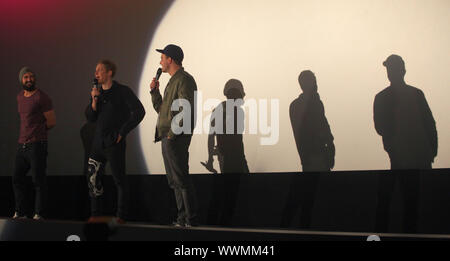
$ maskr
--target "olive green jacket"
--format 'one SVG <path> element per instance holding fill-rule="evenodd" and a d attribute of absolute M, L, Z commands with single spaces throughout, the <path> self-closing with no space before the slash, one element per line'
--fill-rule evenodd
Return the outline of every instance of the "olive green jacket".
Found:
<path fill-rule="evenodd" d="M 194 98 L 197 87 L 196 83 L 193 77 L 182 68 L 180 68 L 170 79 L 164 91 L 164 97 L 161 96 L 159 89 L 156 89 L 151 92 L 153 106 L 158 114 L 158 117 L 155 134 L 155 142 L 160 141 L 162 138 L 167 137 L 173 138 L 175 135 L 171 128 L 172 119 L 181 111 L 171 111 L 171 107 L 174 101 L 178 99 L 184 99 L 188 101 L 191 107 L 191 132 L 185 134 L 192 134 L 194 128 L 195 122 L 194 116 L 195 114 Z"/>

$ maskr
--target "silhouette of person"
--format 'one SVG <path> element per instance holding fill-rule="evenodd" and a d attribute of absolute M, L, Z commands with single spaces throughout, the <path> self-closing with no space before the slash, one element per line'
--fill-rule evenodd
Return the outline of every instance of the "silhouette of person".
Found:
<path fill-rule="evenodd" d="M 303 93 L 291 103 L 289 113 L 294 136 L 301 162 L 303 171 L 308 172 L 330 171 L 334 166 L 335 147 L 333 142 L 334 138 L 324 112 L 324 107 L 317 92 L 317 82 L 314 73 L 309 70 L 305 70 L 300 73 L 298 80 Z M 288 227 L 292 225 L 292 221 L 297 210 L 301 208 L 299 223 L 300 228 L 309 228 L 311 225 L 311 219 L 313 206 L 319 178 L 318 173 L 310 173 L 292 177 L 289 191 L 281 222 L 281 227 Z"/>
<path fill-rule="evenodd" d="M 395 184 L 399 182 L 404 203 L 403 226 L 403 232 L 417 232 L 418 202 L 420 190 L 420 169 L 431 169 L 431 164 L 437 154 L 437 133 L 433 116 L 422 91 L 405 83 L 404 78 L 406 71 L 403 59 L 399 56 L 394 54 L 389 56 L 383 64 L 387 70 L 387 75 L 391 85 L 376 95 L 374 102 L 374 121 L 376 130 L 382 137 L 384 147 L 390 158 L 392 170 L 398 170 L 390 175 L 380 174 L 378 181 L 378 202 L 376 212 L 376 221 L 375 228 L 376 232 L 387 232 L 389 228 L 389 211 Z"/>
<path fill-rule="evenodd" d="M 219 162 L 220 172 L 227 175 L 215 177 L 213 184 L 213 192 L 208 219 L 208 223 L 215 223 L 226 226 L 231 224 L 236 205 L 240 182 L 240 174 L 245 173 L 249 173 L 249 169 L 247 163 L 244 152 L 243 138 L 242 134 L 244 130 L 244 119 L 245 115 L 242 106 L 245 94 L 242 83 L 239 80 L 231 79 L 225 84 L 224 93 L 227 99 L 217 106 L 213 111 L 211 118 L 211 126 L 210 133 L 208 137 L 208 160 L 200 163 L 213 173 L 217 173 L 213 166 L 213 155 L 217 155 Z"/>
<path fill-rule="evenodd" d="M 297 148 L 301 161 L 302 167 L 304 172 L 319 171 L 329 171 L 334 167 L 335 147 L 333 142 L 334 138 L 324 112 L 324 107 L 317 90 L 317 85 L 316 78 L 313 72 L 306 70 L 300 73 L 298 80 L 303 92 L 300 96 L 291 103 L 289 111 L 291 123 Z"/>
<path fill-rule="evenodd" d="M 434 118 L 422 91 L 405 83 L 404 78 L 406 71 L 403 59 L 399 56 L 394 54 L 389 56 L 383 64 L 387 70 L 387 75 L 391 85 L 377 94 L 374 101 L 374 118 L 375 128 L 378 134 L 382 136 L 384 148 L 390 157 L 391 165 L 391 169 L 431 169 L 431 164 L 437 155 L 437 133 Z"/>
<path fill-rule="evenodd" d="M 244 110 L 241 108 L 245 94 L 241 81 L 234 79 L 230 79 L 226 84 L 224 90 L 224 94 L 228 99 L 219 104 L 213 111 L 211 117 L 211 129 L 208 138 L 208 160 L 201 163 L 211 172 L 216 173 L 213 167 L 213 156 L 217 154 L 221 173 L 248 173 L 249 171 L 244 152 L 243 138 L 242 134 L 244 130 Z M 214 136 L 218 144 L 214 146 Z"/>

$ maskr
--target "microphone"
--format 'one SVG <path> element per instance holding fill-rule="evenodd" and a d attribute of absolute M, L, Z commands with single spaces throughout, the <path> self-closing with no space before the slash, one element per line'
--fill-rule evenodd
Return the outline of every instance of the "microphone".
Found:
<path fill-rule="evenodd" d="M 156 80 L 157 82 L 160 77 L 162 73 L 162 68 L 158 68 L 155 78 L 155 82 Z M 150 93 L 152 93 L 158 88 L 154 88 L 150 90 Z"/>
<path fill-rule="evenodd" d="M 93 82 L 93 86 L 98 90 L 99 90 L 98 81 L 98 79 L 94 78 Z M 98 98 L 97 94 L 96 96 L 94 96 L 95 99 L 99 99 Z"/>
<path fill-rule="evenodd" d="M 156 81 L 158 81 L 162 73 L 162 68 L 158 68 L 155 78 L 156 78 Z"/>

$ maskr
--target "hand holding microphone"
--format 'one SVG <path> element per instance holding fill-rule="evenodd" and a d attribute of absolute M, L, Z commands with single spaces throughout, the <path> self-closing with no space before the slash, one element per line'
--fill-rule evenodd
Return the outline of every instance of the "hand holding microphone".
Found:
<path fill-rule="evenodd" d="M 93 86 L 91 92 L 91 96 L 94 102 L 95 101 L 98 99 L 98 98 L 100 94 L 98 83 L 98 81 L 99 80 L 95 79 L 93 81 Z"/>
<path fill-rule="evenodd" d="M 150 92 L 152 92 L 157 89 L 159 89 L 159 81 L 158 81 L 161 74 L 162 73 L 162 69 L 160 68 L 158 68 L 156 75 L 153 79 L 150 85 Z"/>
<path fill-rule="evenodd" d="M 97 101 L 100 94 L 100 92 L 98 84 L 98 80 L 94 78 L 93 85 L 91 92 L 92 103 L 91 106 L 94 111 L 97 111 Z"/>

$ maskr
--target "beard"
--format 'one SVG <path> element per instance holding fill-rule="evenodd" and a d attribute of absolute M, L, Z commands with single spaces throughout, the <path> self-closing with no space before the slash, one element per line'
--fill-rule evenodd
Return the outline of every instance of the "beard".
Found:
<path fill-rule="evenodd" d="M 23 89 L 26 91 L 29 91 L 30 92 L 35 90 L 36 88 L 35 89 L 35 84 L 33 81 L 29 87 L 27 84 L 23 85 Z"/>

